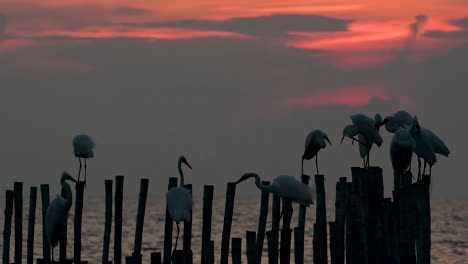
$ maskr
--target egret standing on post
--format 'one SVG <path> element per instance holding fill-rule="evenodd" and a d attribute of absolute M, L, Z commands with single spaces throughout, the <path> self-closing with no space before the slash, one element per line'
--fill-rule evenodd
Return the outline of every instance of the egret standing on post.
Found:
<path fill-rule="evenodd" d="M 394 133 L 401 128 L 408 128 L 412 125 L 413 121 L 413 117 L 408 112 L 404 110 L 400 110 L 393 114 L 393 115 L 386 117 L 387 122 L 385 123 L 385 127 L 388 132 L 393 133 Z"/>
<path fill-rule="evenodd" d="M 46 214 L 46 230 L 49 244 L 51 245 L 52 261 L 54 261 L 53 252 L 59 241 L 65 237 L 67 231 L 66 229 L 66 225 L 68 217 L 68 213 L 72 205 L 72 191 L 69 184 L 65 181 L 69 180 L 75 182 L 77 181 L 67 172 L 65 170 L 62 174 L 60 181 L 61 186 L 65 189 L 66 199 L 58 195 L 56 197 L 51 203 L 47 209 Z"/>
<path fill-rule="evenodd" d="M 74 150 L 74 154 L 79 160 L 79 166 L 78 182 L 80 179 L 82 164 L 81 159 L 84 159 L 85 172 L 84 181 L 86 184 L 87 166 L 87 159 L 95 157 L 94 156 L 93 150 L 95 146 L 93 139 L 89 136 L 85 134 L 81 134 L 83 135 L 78 135 L 74 137 L 73 142 L 72 140 Z"/>
<path fill-rule="evenodd" d="M 331 145 L 332 145 L 326 133 L 318 129 L 312 131 L 307 135 L 305 143 L 305 149 L 303 154 L 302 157 L 301 175 L 304 175 L 303 168 L 304 160 L 309 160 L 313 158 L 315 155 L 316 161 L 316 167 L 317 175 L 319 175 L 318 158 L 318 153 L 321 149 L 326 147 L 326 141 Z"/>
<path fill-rule="evenodd" d="M 299 181 L 296 177 L 284 175 L 281 175 L 275 178 L 270 185 L 263 185 L 260 178 L 258 174 L 254 173 L 246 173 L 235 183 L 237 184 L 250 178 L 255 178 L 255 183 L 258 189 L 265 191 L 270 192 L 280 197 L 285 200 L 288 200 L 292 203 L 299 203 L 300 205 L 304 205 L 308 207 L 313 203 L 313 192 L 309 186 Z M 292 206 L 290 209 L 292 215 Z M 281 217 L 283 214 L 281 212 Z"/>
<path fill-rule="evenodd" d="M 180 156 L 178 162 L 178 168 L 180 179 L 180 183 L 179 187 L 172 188 L 166 193 L 166 197 L 168 209 L 171 217 L 176 223 L 177 227 L 177 234 L 176 241 L 173 254 L 177 248 L 177 245 L 180 231 L 179 222 L 184 221 L 191 222 L 192 203 L 193 205 L 192 197 L 189 190 L 184 187 L 184 175 L 182 169 L 182 163 L 191 169 L 192 169 L 184 156 Z"/>
<path fill-rule="evenodd" d="M 402 177 L 405 172 L 410 167 L 412 155 L 416 145 L 415 141 L 411 135 L 409 129 L 400 129 L 395 132 L 391 142 L 390 149 L 390 154 L 392 165 L 394 172 L 394 186 L 395 190 L 396 190 L 402 187 Z"/>

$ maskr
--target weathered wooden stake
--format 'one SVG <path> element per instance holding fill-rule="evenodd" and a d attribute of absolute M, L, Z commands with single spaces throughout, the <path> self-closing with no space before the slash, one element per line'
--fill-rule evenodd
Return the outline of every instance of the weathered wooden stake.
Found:
<path fill-rule="evenodd" d="M 344 247 L 345 245 L 344 241 L 345 235 L 346 209 L 346 199 L 347 185 L 347 181 L 346 177 L 341 177 L 337 183 L 336 186 L 335 214 L 336 238 L 336 242 L 335 263 L 344 264 L 345 256 L 345 251 Z"/>
<path fill-rule="evenodd" d="M 46 263 L 50 263 L 50 246 L 48 242 L 48 240 L 46 228 L 46 212 L 50 202 L 49 191 L 49 185 L 47 184 L 40 184 L 42 205 L 41 207 L 42 211 L 42 240 L 43 254 L 43 258 L 42 260 Z"/>
<path fill-rule="evenodd" d="M 64 222 L 65 228 L 65 230 L 67 230 L 64 235 L 59 241 L 59 261 L 62 263 L 68 262 L 67 255 L 68 234 L 68 218 L 65 224 Z M 65 189 L 63 188 L 61 188 L 61 198 L 62 196 L 65 200 L 67 195 Z"/>
<path fill-rule="evenodd" d="M 242 239 L 240 238 L 233 237 L 232 240 L 231 255 L 232 253 L 232 264 L 240 264 L 242 263 L 241 259 L 242 249 Z"/>
<path fill-rule="evenodd" d="M 221 255 L 220 264 L 227 264 L 229 256 L 229 249 L 231 230 L 233 212 L 236 187 L 236 184 L 233 182 L 227 182 L 226 199 L 225 204 L 224 221 L 222 234 L 221 249 Z"/>
<path fill-rule="evenodd" d="M 164 249 L 163 262 L 164 264 L 168 264 L 171 262 L 172 246 L 172 240 L 173 224 L 173 220 L 170 215 L 168 208 L 166 203 L 165 223 L 164 244 Z M 172 189 L 173 187 L 177 187 L 177 183 L 178 179 L 177 177 L 170 177 L 169 180 L 168 186 L 168 190 Z"/>
<path fill-rule="evenodd" d="M 305 229 L 306 207 L 307 208 L 305 205 L 300 205 L 299 210 L 298 227 Z M 310 178 L 310 176 L 305 174 L 301 176 L 302 183 L 308 185 Z"/>
<path fill-rule="evenodd" d="M 328 262 L 327 259 L 327 233 L 326 210 L 326 202 L 324 182 L 324 175 L 315 175 L 315 182 L 317 198 L 316 213 L 316 222 L 314 225 L 313 243 L 313 247 L 314 259 L 317 259 L 313 263 L 319 264 L 323 263 L 325 264 Z"/>
<path fill-rule="evenodd" d="M 202 234 L 201 257 L 202 263 L 207 263 L 208 261 L 206 252 L 206 248 L 210 242 L 211 238 L 211 233 L 212 211 L 213 195 L 214 189 L 214 185 L 204 185 L 203 206 L 203 215 Z"/>
<path fill-rule="evenodd" d="M 330 238 L 330 251 L 331 263 L 334 264 L 339 263 L 339 238 L 338 223 L 336 222 L 329 222 Z"/>
<path fill-rule="evenodd" d="M 22 241 L 23 243 L 22 236 L 23 236 L 22 229 L 23 207 L 23 182 L 14 182 L 14 210 L 15 232 L 15 243 L 14 258 L 16 264 L 21 264 L 22 260 Z"/>
<path fill-rule="evenodd" d="M 161 261 L 161 252 L 152 252 L 151 255 L 150 264 L 159 264 L 163 263 Z"/>
<path fill-rule="evenodd" d="M 292 231 L 293 230 L 288 227 L 286 228 L 282 227 L 284 228 L 281 231 L 280 251 L 280 262 L 281 264 L 285 264 L 290 263 L 291 247 L 291 241 Z M 284 218 L 287 215 L 283 215 L 283 220 Z"/>
<path fill-rule="evenodd" d="M 13 211 L 14 196 L 14 192 L 11 190 L 6 190 L 5 193 L 5 198 L 6 196 L 5 203 L 5 209 L 4 214 L 5 216 L 3 234 L 3 248 L 2 263 L 5 264 L 9 264 L 10 248 L 11 226 Z"/>
<path fill-rule="evenodd" d="M 369 207 L 367 223 L 368 225 L 367 236 L 368 246 L 367 244 L 368 252 L 368 263 L 382 263 L 383 261 L 383 229 L 382 218 L 383 212 L 382 208 L 384 199 L 383 172 L 380 167 L 368 167 L 367 176 L 369 183 L 368 187 Z"/>
<path fill-rule="evenodd" d="M 144 220 L 145 214 L 146 205 L 148 190 L 149 179 L 145 178 L 142 178 L 140 184 L 140 188 L 138 205 L 136 223 L 135 239 L 134 244 L 134 249 L 133 254 L 141 259 L 141 247 L 143 235 Z"/>
<path fill-rule="evenodd" d="M 430 175 L 422 175 L 422 182 L 418 185 L 417 211 L 417 219 L 418 235 L 417 246 L 418 250 L 417 255 L 417 264 L 430 263 L 431 236 L 431 223 L 430 200 L 430 194 L 429 190 L 430 182 Z"/>
<path fill-rule="evenodd" d="M 124 176 L 120 175 L 116 176 L 115 183 L 116 181 L 115 204 L 115 216 L 114 223 L 115 221 L 114 229 L 115 227 L 114 236 L 114 264 L 122 264 L 122 230 L 123 216 L 122 212 L 123 202 L 123 192 Z"/>
<path fill-rule="evenodd" d="M 269 264 L 277 264 L 278 262 L 278 232 L 273 230 L 269 230 L 271 231 L 266 232 L 268 245 L 268 256 Z"/>
<path fill-rule="evenodd" d="M 257 263 L 256 260 L 256 244 L 255 246 L 256 240 L 256 233 L 253 231 L 246 231 L 246 245 L 247 263 L 249 264 L 253 264 Z"/>
<path fill-rule="evenodd" d="M 37 191 L 37 187 L 31 187 L 30 190 L 29 212 L 28 221 L 28 228 L 27 249 L 27 263 L 29 264 L 33 264 L 34 262 L 34 235 L 35 219 L 36 207 Z"/>
<path fill-rule="evenodd" d="M 271 230 L 272 232 L 276 232 L 276 238 L 279 239 L 280 220 L 281 208 L 281 200 L 280 196 L 273 194 L 272 203 L 272 225 Z"/>
<path fill-rule="evenodd" d="M 175 250 L 172 258 L 172 263 L 175 264 L 184 264 L 184 254 L 183 250 Z"/>
<path fill-rule="evenodd" d="M 183 245 L 183 249 L 185 253 L 191 250 L 191 246 L 192 230 L 192 221 L 188 222 L 184 222 L 184 230 Z M 192 184 L 186 184 L 184 187 L 189 190 L 191 195 L 192 195 Z M 185 256 L 187 256 L 186 253 Z"/>
<path fill-rule="evenodd" d="M 263 191 L 261 193 L 261 201 L 260 212 L 256 242 L 256 253 L 257 251 L 256 263 L 261 263 L 261 260 L 263 252 L 263 248 L 265 236 L 266 225 L 268 212 L 269 196 L 269 192 Z M 263 181 L 262 184 L 265 185 L 269 185 L 269 181 Z"/>
<path fill-rule="evenodd" d="M 298 264 L 304 263 L 304 231 L 303 227 L 295 227 L 294 230 L 294 247 L 295 263 Z"/>
<path fill-rule="evenodd" d="M 361 242 L 359 243 L 363 245 L 363 250 L 361 254 L 365 257 L 363 264 L 369 263 L 368 257 L 369 255 L 367 230 L 368 232 L 368 222 L 369 200 L 369 196 L 368 192 L 369 188 L 369 175 L 367 170 L 363 170 L 359 177 L 359 188 L 360 202 L 359 200 L 360 208 L 360 217 L 361 227 L 360 225 L 361 233 Z"/>
<path fill-rule="evenodd" d="M 214 241 L 212 240 L 210 240 L 205 249 L 206 250 L 205 253 L 204 259 L 208 260 L 206 262 L 202 262 L 203 264 L 205 263 L 210 264 L 214 264 L 215 257 L 214 250 Z"/>
<path fill-rule="evenodd" d="M 111 180 L 106 180 L 104 181 L 105 185 L 105 225 L 103 241 L 103 249 L 102 262 L 106 264 L 109 260 L 109 249 L 111 232 L 112 218 L 112 189 L 113 181 Z"/>
<path fill-rule="evenodd" d="M 81 235 L 82 217 L 84 198 L 84 182 L 77 181 L 75 187 L 76 198 L 75 201 L 75 206 L 74 229 L 74 262 L 77 263 L 81 263 Z"/>

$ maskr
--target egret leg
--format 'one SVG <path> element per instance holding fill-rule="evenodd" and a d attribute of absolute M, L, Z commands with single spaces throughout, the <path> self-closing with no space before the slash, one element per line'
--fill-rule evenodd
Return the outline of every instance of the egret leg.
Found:
<path fill-rule="evenodd" d="M 318 159 L 318 152 L 316 155 L 316 167 L 317 175 L 319 175 Z"/>
<path fill-rule="evenodd" d="M 278 222 L 281 222 L 281 220 L 284 214 L 284 210 L 282 207 L 281 211 L 280 218 L 279 216 Z"/>
<path fill-rule="evenodd" d="M 301 166 L 301 175 L 304 175 L 303 169 L 304 159 L 302 159 Z"/>
<path fill-rule="evenodd" d="M 292 219 L 293 211 L 293 207 L 291 202 L 288 202 L 288 206 L 290 211 L 290 219 Z"/>
<path fill-rule="evenodd" d="M 80 179 L 81 172 L 82 166 L 81 159 L 79 156 L 79 169 L 78 182 Z"/>
<path fill-rule="evenodd" d="M 429 175 L 432 175 L 432 167 L 433 166 L 429 165 Z"/>
<path fill-rule="evenodd" d="M 418 155 L 418 181 L 421 177 L 421 159 Z"/>
<path fill-rule="evenodd" d="M 424 160 L 423 173 L 422 172 L 423 176 L 425 174 L 426 166 L 427 162 L 425 161 Z M 422 176 L 420 179 L 417 180 L 420 181 L 422 180 Z"/>
<path fill-rule="evenodd" d="M 86 158 L 84 159 L 85 163 L 85 173 L 84 182 L 86 183 L 87 169 L 87 159 Z"/>
<path fill-rule="evenodd" d="M 174 249 L 172 253 L 172 257 L 173 257 L 175 252 L 177 248 L 177 246 L 180 230 L 179 224 L 180 223 L 176 222 L 177 229 L 177 233 L 175 245 Z"/>
<path fill-rule="evenodd" d="M 363 168 L 367 167 L 366 166 L 366 160 L 367 159 L 363 158 Z"/>

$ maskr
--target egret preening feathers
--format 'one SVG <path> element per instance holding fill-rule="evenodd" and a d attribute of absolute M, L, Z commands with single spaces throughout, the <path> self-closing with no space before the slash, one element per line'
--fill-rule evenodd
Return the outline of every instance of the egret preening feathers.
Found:
<path fill-rule="evenodd" d="M 391 142 L 390 149 L 390 154 L 392 165 L 394 172 L 394 189 L 401 188 L 403 174 L 407 171 L 411 163 L 413 152 L 416 146 L 416 143 L 408 129 L 398 129 L 394 134 Z"/>
<path fill-rule="evenodd" d="M 83 134 L 75 136 L 72 142 L 74 150 L 74 154 L 79 160 L 79 165 L 78 182 L 80 179 L 81 172 L 82 166 L 81 159 L 85 159 L 84 160 L 85 171 L 84 182 L 86 182 L 87 168 L 87 159 L 92 158 L 94 157 L 94 153 L 93 150 L 95 146 L 93 139 L 89 136 L 85 134 Z"/>
<path fill-rule="evenodd" d="M 305 149 L 303 154 L 302 157 L 301 175 L 305 174 L 304 173 L 303 170 L 303 166 L 304 160 L 309 160 L 313 158 L 315 155 L 316 161 L 316 167 L 317 175 L 319 174 L 318 159 L 318 153 L 321 149 L 326 147 L 326 142 L 327 142 L 331 145 L 332 145 L 326 133 L 318 129 L 312 131 L 307 135 L 305 143 Z"/>
<path fill-rule="evenodd" d="M 48 242 L 51 247 L 52 257 L 52 261 L 54 260 L 53 256 L 53 252 L 59 241 L 65 237 L 67 231 L 66 229 L 66 225 L 68 217 L 68 213 L 72 205 L 72 191 L 69 184 L 65 181 L 71 180 L 69 181 L 77 182 L 69 173 L 64 171 L 61 176 L 60 183 L 66 194 L 66 199 L 58 195 L 56 197 L 50 204 L 46 212 L 46 229 L 48 238 Z"/>
<path fill-rule="evenodd" d="M 392 115 L 385 118 L 388 122 L 385 122 L 385 127 L 388 132 L 393 133 L 394 133 L 401 128 L 408 128 L 412 125 L 413 121 L 413 117 L 408 112 L 404 110 L 399 110 L 401 111 L 398 111 Z"/>
<path fill-rule="evenodd" d="M 184 221 L 190 222 L 191 220 L 192 205 L 193 205 L 192 197 L 189 190 L 184 187 L 184 175 L 182 169 L 182 163 L 191 169 L 192 169 L 184 156 L 180 156 L 178 162 L 178 168 L 180 179 L 180 183 L 179 187 L 173 188 L 166 193 L 166 197 L 169 213 L 172 219 L 176 222 L 177 228 L 177 234 L 174 252 L 177 248 L 178 239 L 180 231 L 179 222 Z"/>
<path fill-rule="evenodd" d="M 269 185 L 263 185 L 260 178 L 258 174 L 254 173 L 246 173 L 235 183 L 238 184 L 250 178 L 255 178 L 255 184 L 259 190 L 270 192 L 274 194 L 279 196 L 285 200 L 295 203 L 309 207 L 313 202 L 313 192 L 309 186 L 299 181 L 296 177 L 284 175 L 277 176 Z M 291 211 L 292 214 L 292 208 Z"/>

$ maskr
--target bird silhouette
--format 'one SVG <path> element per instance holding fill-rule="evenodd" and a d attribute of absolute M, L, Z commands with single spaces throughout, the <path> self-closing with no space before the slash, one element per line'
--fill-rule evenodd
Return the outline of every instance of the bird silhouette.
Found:
<path fill-rule="evenodd" d="M 317 175 L 319 175 L 318 158 L 318 153 L 321 149 L 326 147 L 326 141 L 331 145 L 332 145 L 326 133 L 318 129 L 312 131 L 307 135 L 305 143 L 305 147 L 304 152 L 302 156 L 302 161 L 301 172 L 303 176 L 304 174 L 303 168 L 304 160 L 309 160 L 313 158 L 315 155 L 316 161 L 316 167 Z"/>
<path fill-rule="evenodd" d="M 429 165 L 429 176 L 432 172 L 432 167 L 437 162 L 436 153 L 448 157 L 450 153 L 448 147 L 444 143 L 435 133 L 428 129 L 421 127 L 418 120 L 417 115 L 413 119 L 413 123 L 410 128 L 410 132 L 412 136 L 416 143 L 414 152 L 418 158 L 418 181 L 422 180 L 421 179 L 421 157 L 424 161 L 424 167 L 422 173 L 424 175 L 426 168 L 426 164 Z"/>
<path fill-rule="evenodd" d="M 371 149 L 374 143 L 379 147 L 383 144 L 383 140 L 379 132 L 379 128 L 387 122 L 387 120 L 382 120 L 381 114 L 376 114 L 374 119 L 371 118 L 363 114 L 356 114 L 351 116 L 352 124 L 347 125 L 343 130 L 343 134 L 341 142 L 342 143 L 345 137 L 350 137 L 353 141 L 357 141 L 360 145 L 360 154 L 364 161 L 364 168 L 369 167 L 370 153 Z"/>
<path fill-rule="evenodd" d="M 263 185 L 260 178 L 258 174 L 254 173 L 246 173 L 235 183 L 238 184 L 250 178 L 255 178 L 255 184 L 260 191 L 265 191 L 270 192 L 280 197 L 284 200 L 288 200 L 292 203 L 297 203 L 309 207 L 313 202 L 313 193 L 311 188 L 307 185 L 299 181 L 296 177 L 285 175 L 281 175 L 275 178 L 270 185 Z M 290 207 L 290 211 L 292 215 L 292 207 Z M 283 208 L 282 210 L 281 217 L 283 214 Z"/>
<path fill-rule="evenodd" d="M 404 110 L 401 110 L 385 118 L 384 120 L 386 120 L 385 125 L 386 130 L 391 133 L 395 133 L 398 129 L 403 128 L 408 128 L 412 125 L 413 121 L 413 118 L 411 114 Z"/>
<path fill-rule="evenodd" d="M 394 186 L 395 190 L 402 187 L 402 179 L 403 175 L 408 169 L 411 163 L 413 152 L 416 146 L 416 142 L 411 135 L 410 130 L 406 129 L 398 129 L 393 135 L 390 147 L 390 155 L 393 169 L 394 173 Z"/>
<path fill-rule="evenodd" d="M 177 228 L 177 234 L 176 241 L 174 249 L 173 254 L 177 248 L 177 245 L 180 231 L 179 222 L 184 221 L 190 222 L 191 220 L 192 205 L 193 205 L 192 197 L 190 191 L 184 187 L 184 175 L 182 169 L 182 163 L 191 169 L 193 168 L 189 164 L 184 156 L 180 156 L 178 160 L 178 170 L 180 178 L 180 183 L 179 187 L 172 188 L 166 193 L 166 197 L 169 213 L 172 219 L 176 222 Z"/>
<path fill-rule="evenodd" d="M 74 154 L 79 160 L 79 167 L 78 180 L 79 182 L 82 168 L 82 164 L 81 159 L 84 159 L 85 174 L 84 178 L 84 182 L 86 182 L 87 168 L 87 159 L 92 158 L 94 157 L 94 153 L 93 150 L 95 146 L 93 139 L 89 136 L 85 134 L 81 134 L 74 137 L 72 142 L 74 150 Z"/>
<path fill-rule="evenodd" d="M 54 256 L 53 252 L 59 241 L 66 237 L 66 225 L 68 217 L 68 213 L 72 205 L 72 192 L 70 186 L 67 182 L 69 180 L 75 182 L 76 181 L 68 172 L 64 171 L 60 179 L 60 183 L 62 187 L 65 191 L 66 197 L 64 198 L 61 196 L 57 195 L 55 199 L 51 203 L 47 209 L 46 214 L 46 230 L 49 244 L 51 245 L 52 261 L 54 261 Z"/>

